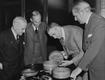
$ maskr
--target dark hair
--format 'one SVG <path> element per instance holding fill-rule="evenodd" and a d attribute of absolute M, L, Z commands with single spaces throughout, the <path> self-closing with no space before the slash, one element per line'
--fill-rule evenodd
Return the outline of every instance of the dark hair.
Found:
<path fill-rule="evenodd" d="M 36 10 L 34 10 L 31 15 L 31 18 L 34 16 L 40 15 L 41 16 L 40 12 Z"/>

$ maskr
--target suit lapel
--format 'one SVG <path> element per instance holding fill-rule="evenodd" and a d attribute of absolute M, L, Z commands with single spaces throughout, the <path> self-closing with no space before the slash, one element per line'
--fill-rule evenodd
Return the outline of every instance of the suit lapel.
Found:
<path fill-rule="evenodd" d="M 94 20 L 92 19 L 95 19 L 95 15 L 93 13 L 90 17 L 88 24 L 85 25 L 84 37 L 83 35 L 84 39 L 83 37 L 83 49 L 86 50 L 87 49 L 86 45 L 87 47 L 88 38 L 93 35 L 93 31 L 92 31 L 94 27 L 92 23 Z"/>
<path fill-rule="evenodd" d="M 33 41 L 34 35 L 34 29 L 32 25 L 32 23 L 28 25 L 28 30 L 27 28 L 28 32 L 27 30 L 27 36 L 28 34 Z"/>
<path fill-rule="evenodd" d="M 14 46 L 16 49 L 17 47 L 17 43 L 12 31 L 11 30 L 10 28 L 9 33 L 10 35 L 7 36 L 10 37 L 10 44 Z"/>
<path fill-rule="evenodd" d="M 95 19 L 95 14 L 92 14 L 89 20 L 88 24 L 85 25 L 85 34 L 84 32 L 85 39 L 87 37 L 90 32 L 92 32 L 92 31 L 94 27 L 92 26 L 93 24 L 91 23 L 95 20 L 92 19 Z"/>

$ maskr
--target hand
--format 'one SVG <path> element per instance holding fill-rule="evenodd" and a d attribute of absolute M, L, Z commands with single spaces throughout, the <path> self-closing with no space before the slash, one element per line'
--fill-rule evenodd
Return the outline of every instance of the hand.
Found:
<path fill-rule="evenodd" d="M 0 68 L 2 71 L 3 67 L 2 63 L 0 63 L 0 64 Z"/>
<path fill-rule="evenodd" d="M 70 80 L 76 80 L 76 76 L 75 78 L 71 78 Z"/>
<path fill-rule="evenodd" d="M 72 59 L 71 61 L 65 60 L 66 61 L 62 61 L 61 63 L 62 64 L 58 66 L 67 66 L 72 64 L 73 63 Z"/>
<path fill-rule="evenodd" d="M 70 76 L 71 78 L 76 79 L 76 78 L 82 71 L 82 69 L 78 67 L 74 70 L 73 70 Z"/>

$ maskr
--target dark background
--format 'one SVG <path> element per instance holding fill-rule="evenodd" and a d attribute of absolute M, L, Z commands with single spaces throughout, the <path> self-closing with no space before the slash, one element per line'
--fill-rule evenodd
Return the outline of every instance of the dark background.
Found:
<path fill-rule="evenodd" d="M 72 4 L 77 1 L 79 0 L 58 0 L 59 2 L 61 1 L 62 3 L 62 5 L 54 5 L 54 2 L 51 6 L 51 2 L 50 4 L 51 1 L 55 1 L 55 4 L 57 0 L 49 0 L 48 1 L 46 5 L 47 5 L 47 10 L 46 10 L 47 12 L 49 24 L 52 22 L 56 22 L 62 25 L 69 24 L 76 24 L 76 21 L 75 23 L 71 12 L 71 10 Z M 19 16 L 22 15 L 22 2 L 23 0 L 4 0 L 0 0 L 0 32 L 3 29 L 5 29 L 9 27 L 10 25 L 11 27 L 12 20 L 15 16 Z M 39 10 L 43 16 L 44 14 L 43 15 L 44 9 L 44 4 L 43 2 L 48 0 L 25 0 L 23 1 L 25 1 L 25 11 L 24 9 L 26 19 L 29 21 L 29 19 L 30 15 L 33 10 Z M 92 7 L 95 7 L 95 0 L 84 0 L 90 3 Z M 56 7 L 58 6 L 58 8 Z"/>

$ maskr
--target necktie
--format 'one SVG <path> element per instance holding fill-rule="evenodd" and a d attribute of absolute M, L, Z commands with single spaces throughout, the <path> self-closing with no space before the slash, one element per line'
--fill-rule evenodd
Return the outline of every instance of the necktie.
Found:
<path fill-rule="evenodd" d="M 38 33 L 38 28 L 36 26 L 35 33 Z"/>
<path fill-rule="evenodd" d="M 16 42 L 19 43 L 19 35 L 17 35 L 16 38 Z"/>
<path fill-rule="evenodd" d="M 39 31 L 36 29 L 35 32 L 36 33 Z"/>

